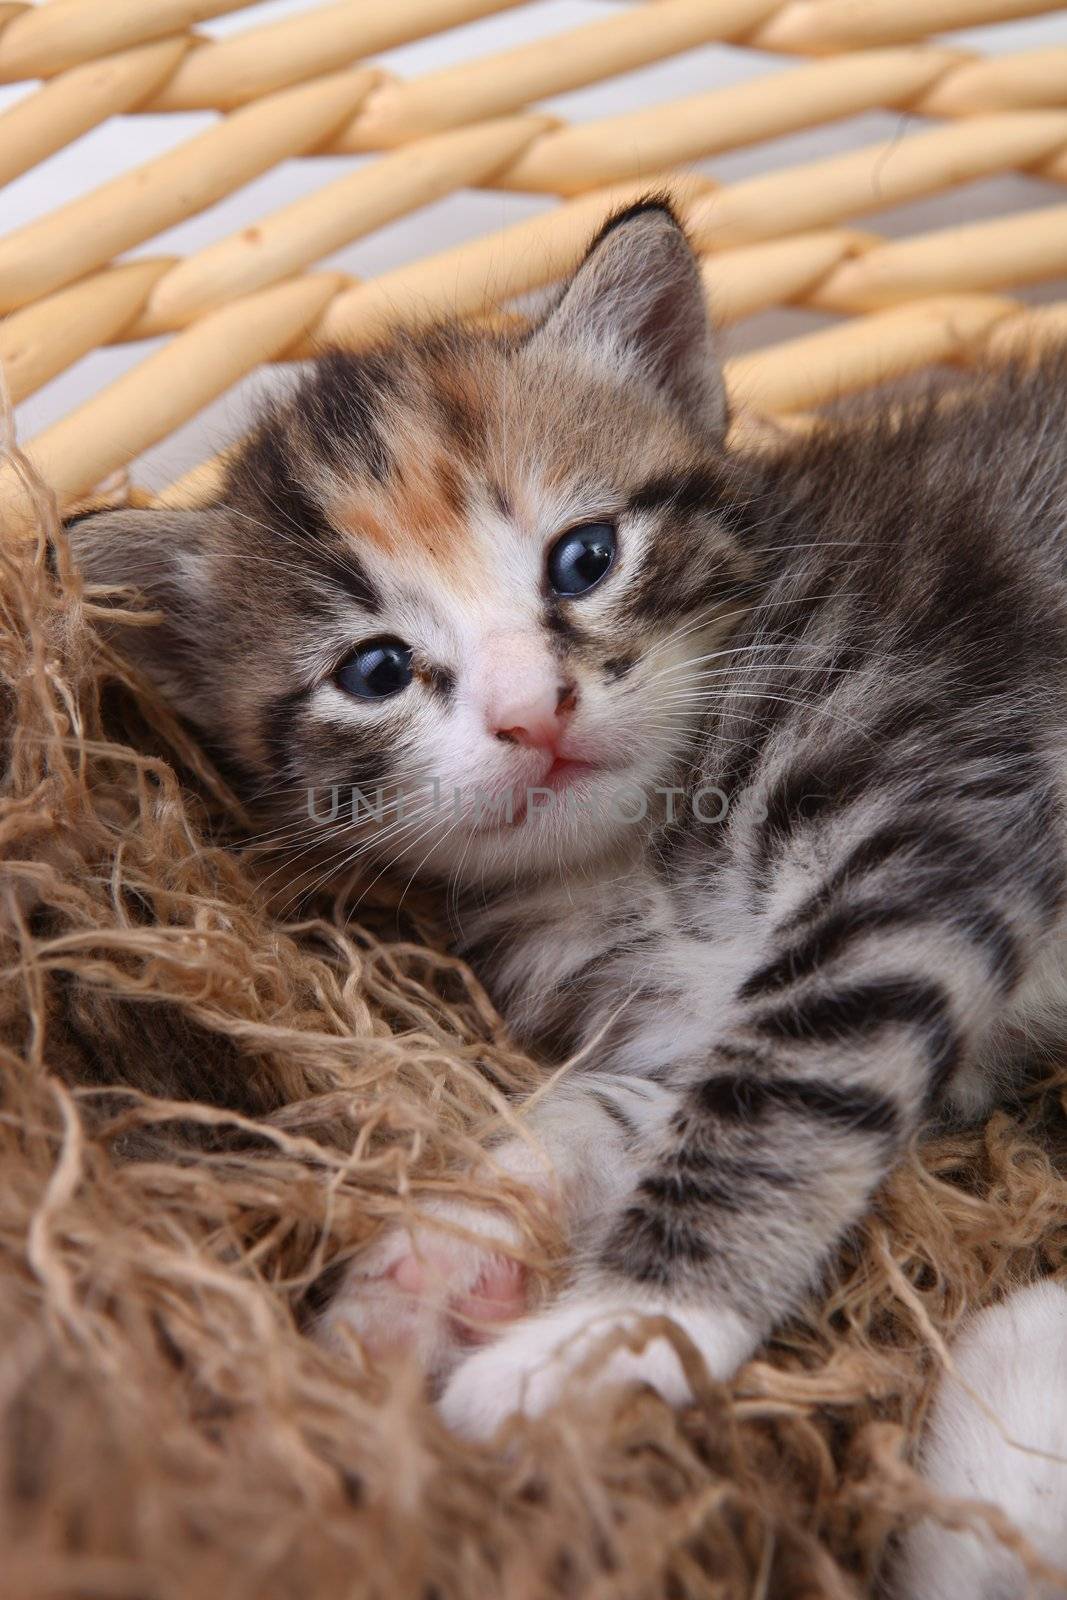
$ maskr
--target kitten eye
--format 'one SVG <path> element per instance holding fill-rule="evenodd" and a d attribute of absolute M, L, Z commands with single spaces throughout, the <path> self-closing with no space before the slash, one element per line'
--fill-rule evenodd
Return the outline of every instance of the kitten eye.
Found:
<path fill-rule="evenodd" d="M 547 565 L 548 579 L 556 595 L 571 597 L 585 593 L 597 584 L 613 565 L 616 551 L 616 538 L 614 526 L 606 522 L 596 522 L 573 528 L 559 538 L 549 551 Z"/>
<path fill-rule="evenodd" d="M 360 647 L 341 665 L 336 674 L 336 682 L 341 689 L 354 697 L 366 699 L 379 699 L 397 694 L 409 685 L 412 679 L 412 651 L 398 639 L 387 637 L 370 641 Z"/>

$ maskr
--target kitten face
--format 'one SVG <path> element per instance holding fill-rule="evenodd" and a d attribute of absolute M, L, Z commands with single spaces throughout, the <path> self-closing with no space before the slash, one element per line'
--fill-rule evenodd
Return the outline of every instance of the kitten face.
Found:
<path fill-rule="evenodd" d="M 663 207 L 649 205 L 624 216 L 597 241 L 555 310 L 535 332 L 514 341 L 452 330 L 357 357 L 334 353 L 317 362 L 291 398 L 275 407 L 232 465 L 223 504 L 203 514 L 164 514 L 145 541 L 146 513 L 92 519 L 72 531 L 88 575 L 142 586 L 168 615 L 163 630 L 136 630 L 146 664 L 182 708 L 274 793 L 274 813 L 308 825 L 308 793 L 338 867 L 364 857 L 476 881 L 573 866 L 624 845 L 642 808 L 675 779 L 699 716 L 701 660 L 737 621 L 754 568 L 729 531 L 730 479 L 721 447 L 723 408 L 695 266 L 681 232 Z M 117 526 L 138 518 L 139 541 Z"/>

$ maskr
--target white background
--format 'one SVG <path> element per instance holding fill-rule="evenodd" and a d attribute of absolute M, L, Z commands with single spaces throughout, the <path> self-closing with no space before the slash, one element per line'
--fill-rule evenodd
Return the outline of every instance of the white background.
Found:
<path fill-rule="evenodd" d="M 207 114 L 117 118 L 0 192 L 0 230 L 6 232 L 185 139 L 214 120 Z M 571 121 L 584 121 L 792 68 L 797 59 L 711 45 L 551 101 L 546 106 Z M 551 198 L 468 191 L 450 197 L 382 230 L 337 254 L 329 263 L 364 277 L 550 208 Z M 376 59 L 405 78 L 564 31 L 622 9 L 626 0 L 534 0 L 525 6 L 390 52 Z M 330 179 L 360 158 L 307 158 L 279 167 L 219 205 L 130 254 L 188 253 L 239 228 Z M 922 119 L 891 113 L 873 113 L 699 163 L 697 168 L 727 181 L 864 145 L 893 142 L 922 125 Z M 1010 174 L 873 216 L 870 227 L 891 237 L 1066 199 L 1062 188 Z M 135 478 L 146 485 L 162 485 L 226 443 L 239 430 L 257 390 L 278 380 L 273 373 L 248 380 L 136 464 Z M 95 352 L 27 401 L 18 415 L 23 440 L 75 407 L 153 347 L 147 342 Z M 954 43 L 995 54 L 1067 43 L 1067 11 L 946 36 Z M 754 317 L 729 331 L 727 355 L 819 327 L 829 319 L 794 309 Z M 270 0 L 203 26 L 203 32 L 219 36 L 313 8 L 323 0 Z M 1024 291 L 1020 297 L 1034 301 L 1067 297 L 1063 281 Z M 34 86 L 0 87 L 0 111 Z"/>

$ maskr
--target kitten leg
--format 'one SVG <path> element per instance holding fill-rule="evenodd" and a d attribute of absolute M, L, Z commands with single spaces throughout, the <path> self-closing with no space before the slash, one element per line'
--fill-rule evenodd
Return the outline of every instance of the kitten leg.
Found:
<path fill-rule="evenodd" d="M 652 1387 L 670 1404 L 681 1408 L 695 1398 L 677 1340 L 653 1325 L 663 1318 L 687 1337 L 711 1376 L 724 1381 L 753 1353 L 757 1340 L 753 1326 L 728 1307 L 681 1306 L 674 1298 L 631 1287 L 625 1295 L 613 1288 L 590 1292 L 586 1288 L 519 1322 L 488 1347 L 461 1364 L 446 1387 L 439 1406 L 444 1419 L 457 1432 L 472 1438 L 490 1438 L 506 1417 L 517 1412 L 533 1418 L 552 1408 L 574 1378 L 585 1392 L 638 1383 Z"/>
<path fill-rule="evenodd" d="M 842 827 L 826 841 L 822 881 L 812 886 L 812 851 L 805 851 L 798 871 L 788 849 L 779 852 L 778 879 L 765 864 L 762 918 L 746 942 L 753 953 L 724 1001 L 719 1039 L 702 1057 L 664 1058 L 664 1042 L 693 1037 L 651 1009 L 641 1049 L 660 1053 L 659 1074 L 674 1087 L 674 1109 L 627 1193 L 582 1259 L 566 1302 L 510 1330 L 459 1368 L 443 1399 L 445 1414 L 457 1429 L 484 1436 L 511 1411 L 541 1412 L 554 1403 L 578 1367 L 586 1383 L 597 1330 L 632 1329 L 637 1312 L 664 1314 L 691 1335 L 711 1374 L 724 1378 L 814 1289 L 846 1230 L 861 1219 L 877 1186 L 947 1090 L 959 1065 L 974 1057 L 1017 990 L 1058 913 L 1061 877 L 1056 836 L 1038 833 L 1024 797 L 983 839 L 870 808 L 864 830 Z M 594 1374 L 593 1381 L 642 1378 L 675 1403 L 687 1390 L 662 1340 L 652 1340 L 641 1355 L 617 1356 Z"/>
<path fill-rule="evenodd" d="M 440 1197 L 422 1205 L 423 1218 L 415 1228 L 393 1227 L 349 1266 L 341 1286 L 319 1320 L 316 1332 L 321 1341 L 340 1349 L 353 1333 L 373 1358 L 412 1354 L 429 1377 L 440 1380 L 470 1349 L 528 1310 L 528 1271 L 512 1252 L 522 1251 L 523 1234 L 509 1214 L 452 1197 Z M 529 1138 L 514 1136 L 490 1151 L 492 1165 L 535 1191 L 541 1201 L 557 1207 L 565 1234 L 575 1243 L 587 1222 L 615 1204 L 635 1171 L 632 1147 L 653 1107 L 663 1104 L 662 1092 L 629 1079 L 614 1086 L 606 1079 L 592 1093 L 566 1085 L 550 1093 L 528 1115 Z"/>
<path fill-rule="evenodd" d="M 991 1535 L 949 1530 L 927 1520 L 912 1527 L 904 1541 L 896 1589 L 902 1600 L 955 1600 L 963 1594 L 978 1600 L 1042 1600 L 1067 1593 L 1067 1288 L 1045 1281 L 1022 1290 L 976 1316 L 959 1336 L 953 1351 L 956 1373 L 945 1374 L 933 1406 L 922 1454 L 923 1474 L 939 1494 L 998 1505 L 1024 1534 L 1044 1561 L 1064 1569 L 1063 1585 L 1031 1587 L 1021 1561 Z M 998 1420 L 1008 1440 L 974 1401 L 978 1394 Z M 1009 1439 L 1038 1453 L 1016 1449 Z"/>

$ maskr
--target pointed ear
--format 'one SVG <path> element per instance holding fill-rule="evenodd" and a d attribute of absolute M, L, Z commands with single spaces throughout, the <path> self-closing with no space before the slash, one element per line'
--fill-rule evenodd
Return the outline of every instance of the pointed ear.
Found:
<path fill-rule="evenodd" d="M 682 229 L 666 201 L 649 198 L 612 217 L 594 241 L 562 297 L 536 336 L 566 342 L 619 372 L 653 385 L 703 430 L 721 439 L 726 432 L 727 410 L 721 370 L 715 351 L 697 260 Z"/>
<path fill-rule="evenodd" d="M 211 553 L 228 515 L 219 508 L 201 511 L 137 510 L 106 512 L 82 517 L 67 525 L 74 560 L 87 582 L 133 593 L 129 603 L 122 594 L 105 601 L 118 609 L 161 611 L 161 622 L 137 624 L 117 621 L 111 633 L 115 646 L 161 690 L 173 707 L 208 731 L 218 721 L 217 674 L 210 672 L 210 646 L 214 615 Z"/>

